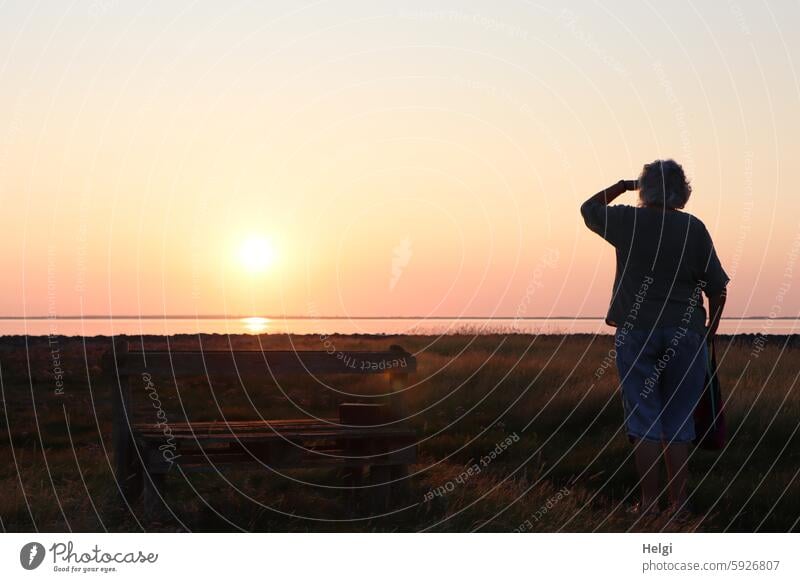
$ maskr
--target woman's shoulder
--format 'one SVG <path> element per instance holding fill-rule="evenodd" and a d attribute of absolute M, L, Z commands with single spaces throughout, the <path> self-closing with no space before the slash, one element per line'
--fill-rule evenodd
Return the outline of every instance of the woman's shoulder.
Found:
<path fill-rule="evenodd" d="M 705 224 L 700 218 L 690 213 L 682 212 L 688 222 L 688 227 L 689 235 L 697 242 L 695 243 L 705 247 L 713 244 L 710 233 Z"/>
<path fill-rule="evenodd" d="M 677 209 L 670 209 L 665 212 L 662 208 L 648 207 L 637 207 L 637 210 L 641 210 L 649 212 L 655 212 L 663 214 L 670 217 L 673 220 L 684 223 L 688 223 L 699 231 L 707 231 L 705 224 L 700 218 L 686 211 Z"/>
<path fill-rule="evenodd" d="M 636 212 L 639 207 L 625 204 L 617 204 L 609 206 L 608 205 L 608 209 L 621 214 L 632 214 Z"/>
<path fill-rule="evenodd" d="M 708 232 L 706 226 L 702 220 L 698 217 L 690 213 L 683 211 L 680 212 L 687 217 L 687 221 L 695 228 L 702 232 Z"/>

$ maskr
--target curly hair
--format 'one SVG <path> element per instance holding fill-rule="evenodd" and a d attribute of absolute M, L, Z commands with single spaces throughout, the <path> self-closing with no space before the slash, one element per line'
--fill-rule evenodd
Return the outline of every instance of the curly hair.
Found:
<path fill-rule="evenodd" d="M 651 163 L 644 165 L 638 181 L 639 187 L 639 197 L 642 205 L 665 207 L 673 209 L 682 209 L 688 201 L 692 192 L 692 188 L 681 165 L 671 159 L 665 160 L 656 160 Z"/>

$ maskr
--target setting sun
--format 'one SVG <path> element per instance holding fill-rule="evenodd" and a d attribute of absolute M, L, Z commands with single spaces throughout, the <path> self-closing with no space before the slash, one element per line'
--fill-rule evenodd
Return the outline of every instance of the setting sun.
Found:
<path fill-rule="evenodd" d="M 260 236 L 252 236 L 244 241 L 239 250 L 239 258 L 242 265 L 246 270 L 252 273 L 260 273 L 272 266 L 276 258 L 276 251 L 270 240 Z"/>

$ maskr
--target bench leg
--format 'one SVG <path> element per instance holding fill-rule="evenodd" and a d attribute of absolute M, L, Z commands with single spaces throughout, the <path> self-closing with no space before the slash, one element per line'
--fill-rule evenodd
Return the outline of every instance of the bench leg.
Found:
<path fill-rule="evenodd" d="M 145 514 L 148 518 L 155 518 L 165 513 L 165 507 L 162 499 L 164 492 L 165 474 L 161 473 L 145 473 L 143 476 L 143 502 Z"/>
<path fill-rule="evenodd" d="M 131 438 L 129 440 L 117 443 L 115 453 L 115 477 L 122 493 L 129 504 L 133 504 L 140 496 L 142 492 L 142 488 L 143 470 L 135 449 Z"/>
<path fill-rule="evenodd" d="M 379 513 L 383 513 L 387 511 L 391 504 L 391 470 L 389 466 L 381 465 L 375 465 L 370 467 L 369 474 L 371 485 L 377 485 L 368 489 L 370 497 L 370 507 L 373 512 Z"/>
<path fill-rule="evenodd" d="M 399 500 L 407 499 L 410 495 L 410 491 L 408 475 L 408 465 L 394 465 L 390 467 L 390 473 L 393 484 L 393 495 Z"/>
<path fill-rule="evenodd" d="M 345 495 L 348 507 L 355 509 L 361 504 L 360 493 L 364 490 L 362 489 L 364 473 L 363 467 L 347 467 L 342 470 L 342 477 L 345 488 Z"/>
<path fill-rule="evenodd" d="M 357 491 L 362 484 L 364 472 L 362 467 L 348 467 L 343 469 L 342 476 L 345 487 L 347 487 L 351 494 Z"/>

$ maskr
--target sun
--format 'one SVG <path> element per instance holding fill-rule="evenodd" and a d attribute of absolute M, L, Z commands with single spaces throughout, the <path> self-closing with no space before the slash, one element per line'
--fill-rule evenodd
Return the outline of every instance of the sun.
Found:
<path fill-rule="evenodd" d="M 265 271 L 273 265 L 276 259 L 276 251 L 274 245 L 267 239 L 261 236 L 251 236 L 242 243 L 239 250 L 239 259 L 243 267 L 248 271 L 252 273 L 260 273 Z"/>

